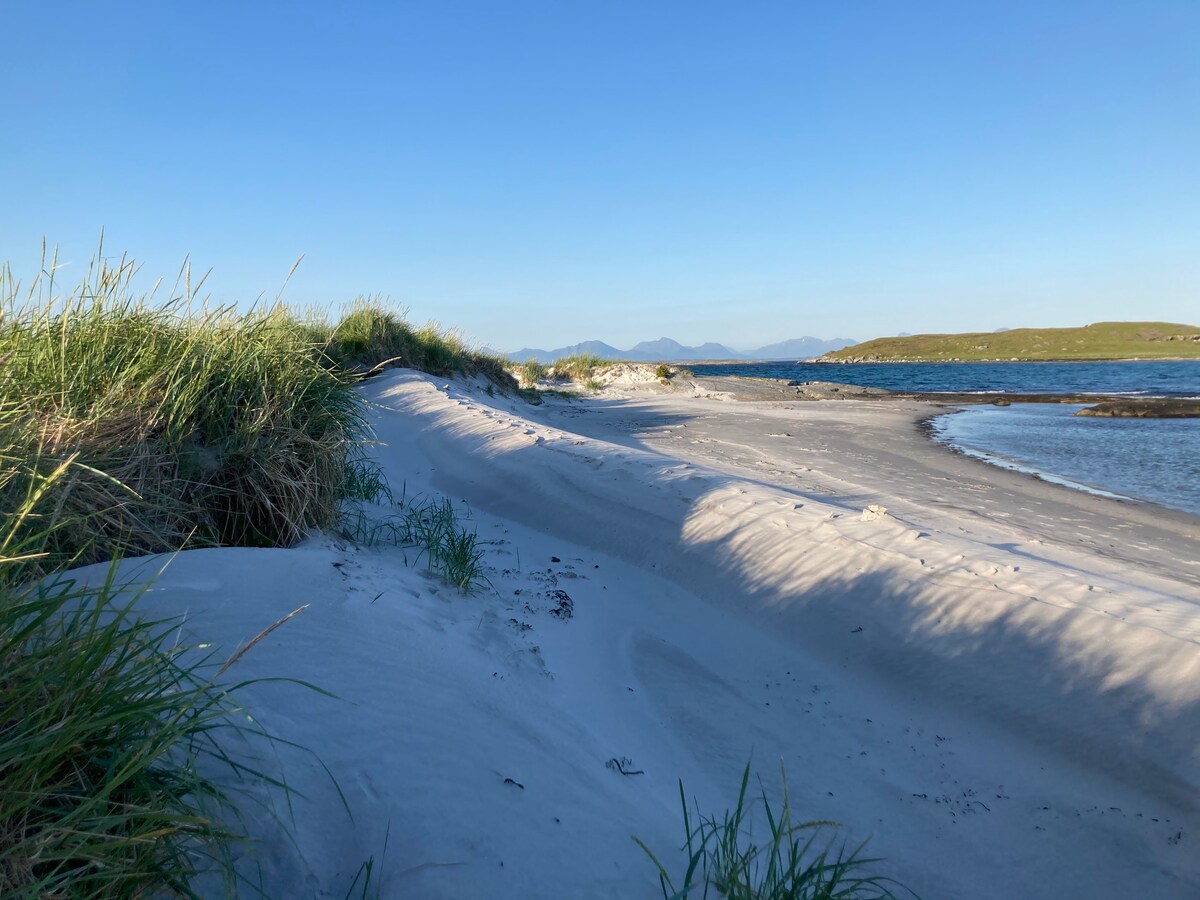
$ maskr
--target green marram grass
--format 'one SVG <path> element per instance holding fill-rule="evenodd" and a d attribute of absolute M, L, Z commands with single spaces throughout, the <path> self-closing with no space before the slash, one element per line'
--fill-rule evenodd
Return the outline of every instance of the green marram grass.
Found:
<path fill-rule="evenodd" d="M 0 843 L 0 896 L 15 898 L 75 897 L 118 898 L 165 893 L 191 896 L 190 880 L 197 871 L 213 866 L 223 870 L 228 891 L 236 886 L 228 849 L 238 834 L 226 823 L 237 818 L 227 795 L 205 774 L 213 763 L 224 764 L 241 779 L 267 778 L 230 761 L 221 748 L 227 732 L 247 729 L 245 717 L 235 717 L 234 690 L 216 685 L 175 641 L 177 621 L 148 622 L 135 617 L 132 600 L 119 601 L 112 581 L 94 589 L 78 588 L 68 579 L 33 587 L 0 587 L 0 656 L 5 662 L 0 683 Z"/>
<path fill-rule="evenodd" d="M 844 846 L 834 848 L 832 839 L 821 842 L 828 829 L 837 829 L 837 823 L 828 820 L 794 821 L 785 774 L 782 764 L 783 806 L 773 809 L 764 789 L 760 796 L 762 809 L 757 821 L 766 828 L 761 840 L 756 840 L 751 828 L 752 812 L 747 799 L 750 763 L 744 768 L 736 807 L 720 816 L 689 812 L 682 781 L 679 785 L 687 863 L 678 887 L 667 869 L 641 839 L 633 838 L 656 867 L 664 900 L 697 900 L 708 897 L 710 890 L 725 900 L 880 900 L 897 897 L 894 887 L 908 897 L 917 896 L 886 877 L 870 874 L 869 868 L 880 860 L 861 856 L 866 843 L 847 853 Z"/>
<path fill-rule="evenodd" d="M 200 650 L 176 646 L 178 622 L 142 620 L 136 613 L 137 591 L 115 582 L 120 557 L 214 545 L 288 546 L 313 529 L 341 526 L 348 506 L 391 496 L 384 478 L 362 450 L 370 436 L 358 380 L 389 365 L 411 365 L 434 372 L 498 370 L 501 387 L 511 383 L 499 362 L 472 352 L 454 335 L 431 325 L 415 330 L 377 303 L 356 303 L 335 326 L 318 316 L 296 316 L 278 304 L 244 313 L 202 302 L 186 263 L 168 299 L 132 293 L 136 265 L 125 257 L 112 263 L 99 252 L 79 286 L 60 296 L 56 258 L 43 256 L 41 274 L 23 287 L 5 265 L 0 277 L 0 896 L 17 898 L 191 896 L 193 875 L 215 867 L 230 895 L 240 892 L 229 849 L 238 836 L 236 807 L 207 773 L 224 764 L 248 784 L 286 785 L 229 758 L 221 748 L 232 733 L 263 738 L 233 698 L 241 685 L 218 684 Z M 472 532 L 444 528 L 445 513 L 433 510 L 414 524 L 438 554 L 437 570 L 461 588 L 473 584 L 481 557 Z M 91 587 L 76 582 L 68 568 L 110 560 L 109 579 Z"/>
<path fill-rule="evenodd" d="M 24 291 L 6 266 L 0 273 L 0 401 L 22 410 L 0 436 L 25 458 L 52 468 L 68 456 L 76 461 L 68 477 L 50 491 L 33 515 L 38 522 L 57 517 L 70 527 L 47 529 L 51 561 L 90 562 L 109 558 L 118 546 L 131 555 L 213 545 L 288 546 L 313 529 L 334 528 L 347 499 L 373 499 L 379 482 L 361 449 L 368 436 L 363 397 L 352 388 L 363 377 L 390 365 L 406 365 L 437 374 L 482 372 L 506 389 L 516 385 L 500 360 L 469 349 L 458 335 L 431 324 L 415 329 L 376 301 L 357 301 L 335 325 L 315 316 L 300 317 L 278 304 L 246 313 L 203 304 L 186 268 L 166 301 L 133 294 L 134 262 L 123 258 L 113 265 L 99 255 L 81 284 L 64 298 L 56 296 L 55 259 L 43 260 L 43 273 Z M 20 500 L 25 482 L 17 477 L 0 497 L 0 514 L 9 513 Z"/>
<path fill-rule="evenodd" d="M 29 521 L 44 532 L 50 565 L 111 559 L 117 549 L 135 555 L 205 545 L 287 546 L 312 529 L 334 527 L 349 488 L 371 481 L 360 449 L 367 433 L 363 402 L 350 377 L 325 364 L 309 327 L 280 307 L 246 313 L 200 305 L 190 285 L 160 305 L 130 292 L 133 263 L 98 261 L 75 292 L 61 299 L 54 294 L 53 266 L 23 294 L 7 270 L 1 284 L 4 306 L 0 327 L 0 402 L 16 411 L 3 425 L 3 440 L 23 462 L 0 495 L 0 514 L 9 515 L 28 493 L 30 479 L 70 458 L 73 466 L 41 498 Z"/>
<path fill-rule="evenodd" d="M 521 388 L 534 388 L 549 375 L 550 367 L 532 358 L 518 365 L 516 369 Z"/>
<path fill-rule="evenodd" d="M 563 378 L 577 382 L 585 382 L 591 379 L 597 369 L 613 365 L 617 362 L 592 354 L 580 354 L 556 359 L 550 368 L 550 377 L 557 378 Z"/>
<path fill-rule="evenodd" d="M 207 773 L 224 764 L 241 778 L 289 789 L 263 772 L 248 771 L 221 749 L 230 733 L 269 739 L 237 712 L 236 686 L 220 685 L 197 649 L 176 647 L 177 621 L 145 621 L 136 614 L 136 593 L 115 582 L 120 556 L 208 545 L 288 546 L 314 528 L 347 527 L 348 501 L 391 499 L 384 479 L 361 450 L 369 435 L 357 381 L 397 364 L 437 373 L 482 372 L 503 388 L 514 385 L 502 362 L 469 349 L 458 336 L 432 325 L 415 329 L 377 301 L 360 301 L 334 326 L 319 316 L 298 317 L 279 305 L 244 313 L 204 304 L 186 266 L 166 302 L 131 292 L 135 265 L 124 257 L 112 265 L 99 253 L 79 287 L 62 298 L 55 293 L 56 260 L 43 260 L 42 274 L 23 291 L 7 267 L 0 271 L 0 724 L 0 895 L 15 898 L 193 896 L 193 875 L 216 867 L 231 895 L 240 887 L 230 856 L 238 819 L 232 800 Z M 656 859 L 665 896 L 685 897 L 712 886 L 727 897 L 887 897 L 886 880 L 858 875 L 868 860 L 820 849 L 798 837 L 823 823 L 792 824 L 787 798 L 778 817 L 766 806 L 771 840 L 765 847 L 742 843 L 748 766 L 736 810 L 722 819 L 683 816 L 690 864 L 679 890 Z M 449 500 L 407 505 L 394 527 L 399 541 L 465 592 L 477 584 L 482 556 L 475 534 L 460 526 Z M 110 559 L 110 578 L 97 585 L 80 584 L 65 573 L 69 566 Z M 557 363 L 558 373 L 586 383 L 607 359 L 577 357 Z M 371 859 L 360 870 L 351 891 L 373 892 Z M 361 522 L 378 540 L 381 524 Z"/>
<path fill-rule="evenodd" d="M 405 565 L 425 564 L 427 571 L 437 574 L 467 595 L 488 582 L 483 573 L 483 550 L 479 543 L 476 531 L 468 529 L 463 525 L 453 503 L 447 498 L 419 499 L 409 500 L 403 498 L 392 503 L 397 512 L 372 517 L 361 504 L 348 512 L 342 527 L 342 536 L 368 547 L 390 544 L 403 550 Z"/>
<path fill-rule="evenodd" d="M 360 298 L 347 308 L 338 322 L 331 325 L 320 319 L 315 320 L 315 334 L 321 335 L 321 351 L 340 371 L 373 375 L 388 366 L 408 367 L 439 375 L 455 373 L 482 374 L 503 387 L 515 387 L 504 360 L 471 347 L 457 330 L 441 328 L 435 321 L 417 328 L 409 324 L 403 309 L 391 309 L 379 298 Z"/>
<path fill-rule="evenodd" d="M 0 444 L 0 489 L 10 493 L 17 482 L 24 500 L 0 521 L 0 896 L 11 898 L 193 896 L 189 881 L 197 871 L 215 869 L 232 895 L 238 887 L 229 852 L 237 833 L 225 823 L 237 819 L 226 793 L 206 775 L 216 765 L 236 770 L 238 777 L 282 783 L 233 764 L 220 748 L 225 733 L 259 734 L 245 717 L 234 717 L 237 686 L 224 687 L 207 676 L 206 659 L 176 644 L 178 622 L 142 620 L 133 612 L 137 597 L 116 582 L 116 561 L 101 584 L 86 587 L 60 571 L 45 575 L 45 547 L 56 545 L 44 529 L 70 529 L 64 518 L 48 520 L 37 512 L 44 497 L 57 495 L 79 464 L 69 457 L 46 471 Z M 0 426 L 14 427 L 24 411 L 10 404 L 0 406 Z"/>
<path fill-rule="evenodd" d="M 1090 360 L 1200 358 L 1200 326 L 1158 322 L 1103 322 L 1076 328 L 1022 328 L 990 333 L 928 334 L 875 339 L 825 354 L 821 360 L 883 362 L 893 361 Z"/>

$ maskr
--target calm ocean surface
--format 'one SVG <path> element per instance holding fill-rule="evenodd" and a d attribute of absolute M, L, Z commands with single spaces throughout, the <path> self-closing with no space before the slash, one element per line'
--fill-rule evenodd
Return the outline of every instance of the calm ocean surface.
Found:
<path fill-rule="evenodd" d="M 986 393 L 1098 393 L 1123 395 L 1200 397 L 1200 365 L 1199 361 L 1141 362 L 920 363 L 826 364 L 783 362 L 688 366 L 699 375 L 733 375 L 806 381 L 829 381 L 895 390 Z"/>
<path fill-rule="evenodd" d="M 1118 419 L 1073 417 L 1080 405 L 1017 403 L 1007 407 L 980 406 L 937 418 L 933 424 L 936 439 L 997 465 L 1029 472 L 1073 487 L 1152 502 L 1200 514 L 1200 419 Z M 770 363 L 691 366 L 697 374 L 831 381 L 897 390 L 989 393 L 1098 393 L 1129 396 L 1200 397 L 1200 361 L 1178 362 L 839 364 Z"/>

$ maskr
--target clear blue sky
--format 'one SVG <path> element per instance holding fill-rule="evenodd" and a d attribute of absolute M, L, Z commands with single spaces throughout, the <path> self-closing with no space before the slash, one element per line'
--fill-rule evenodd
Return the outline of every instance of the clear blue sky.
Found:
<path fill-rule="evenodd" d="M 145 275 L 173 275 L 185 253 L 213 272 L 208 285 L 214 300 L 249 304 L 263 291 L 273 296 L 298 255 L 306 257 L 284 296 L 294 304 L 338 304 L 359 294 L 381 294 L 502 350 L 601 339 L 620 347 L 665 334 L 688 344 L 717 339 L 740 349 L 804 334 L 866 338 L 900 332 L 1082 324 L 1108 318 L 1200 322 L 1200 2 L 1126 2 L 678 2 L 189 3 L 10 2 L 4 4 L 0 80 L 0 254 L 21 275 L 35 272 L 42 235 L 60 245 L 77 278 L 103 226 L 108 248 L 145 260 Z"/>

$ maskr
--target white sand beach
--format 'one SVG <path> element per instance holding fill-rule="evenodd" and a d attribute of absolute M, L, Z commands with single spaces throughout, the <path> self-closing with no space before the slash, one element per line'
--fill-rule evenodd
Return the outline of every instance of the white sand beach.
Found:
<path fill-rule="evenodd" d="M 258 683 L 241 696 L 256 721 L 295 746 L 231 746 L 287 779 L 301 794 L 290 801 L 255 786 L 244 817 L 255 842 L 242 849 L 242 871 L 273 897 L 344 897 L 360 865 L 373 856 L 383 898 L 651 898 L 661 896 L 655 870 L 631 834 L 682 873 L 679 780 L 705 813 L 731 806 L 746 762 L 776 798 L 782 761 L 798 815 L 837 820 L 851 849 L 867 837 L 876 868 L 926 898 L 1200 897 L 1200 520 L 1182 513 L 1077 492 L 954 454 L 917 430 L 932 408 L 909 401 L 742 402 L 699 386 L 668 390 L 620 380 L 590 399 L 549 398 L 541 407 L 486 393 L 481 385 L 396 369 L 368 383 L 379 460 L 398 495 L 451 497 L 484 543 L 487 584 L 469 597 L 404 561 L 404 550 L 317 536 L 293 550 L 199 550 L 123 563 L 123 576 L 135 580 L 167 567 L 141 603 L 153 615 L 186 615 L 181 642 L 209 644 L 220 659 L 302 603 L 310 606 L 251 649 L 230 673 L 240 679 L 280 677 L 312 682 L 333 698 L 291 683 Z"/>

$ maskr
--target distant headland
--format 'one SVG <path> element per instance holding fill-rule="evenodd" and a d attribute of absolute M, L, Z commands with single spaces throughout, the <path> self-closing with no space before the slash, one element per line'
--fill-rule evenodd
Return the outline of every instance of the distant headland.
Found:
<path fill-rule="evenodd" d="M 988 333 L 926 334 L 880 338 L 829 352 L 820 357 L 820 361 L 843 363 L 900 362 L 1115 360 L 1155 359 L 1200 359 L 1200 326 L 1158 322 L 1103 322 L 1075 328 L 1021 328 Z"/>

